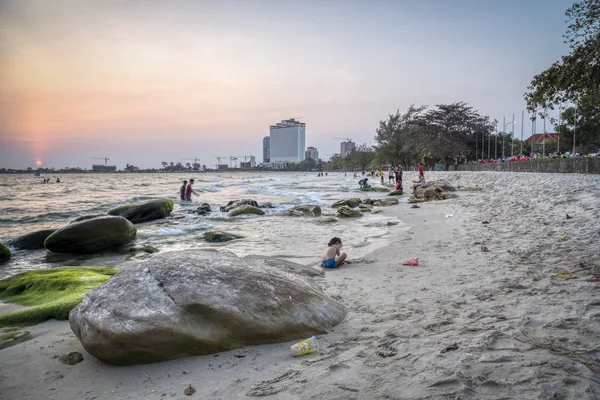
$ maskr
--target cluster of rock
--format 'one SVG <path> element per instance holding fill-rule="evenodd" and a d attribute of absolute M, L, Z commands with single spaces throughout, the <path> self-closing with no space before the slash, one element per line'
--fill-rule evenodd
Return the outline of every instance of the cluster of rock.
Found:
<path fill-rule="evenodd" d="M 312 205 L 303 205 L 295 206 L 285 211 L 284 211 L 282 215 L 289 216 L 312 217 L 320 217 L 322 213 L 321 207 L 317 205 Z"/>
<path fill-rule="evenodd" d="M 345 306 L 326 295 L 309 277 L 306 268 L 286 261 L 286 268 L 279 268 L 282 262 L 259 257 L 239 258 L 231 253 L 206 250 L 187 250 L 160 254 L 148 260 L 139 261 L 116 275 L 101 286 L 87 293 L 81 304 L 71 311 L 69 318 L 71 328 L 86 350 L 99 360 L 116 365 L 127 365 L 163 361 L 182 357 L 214 353 L 251 345 L 289 341 L 326 333 L 328 329 L 342 321 L 347 313 Z"/>
<path fill-rule="evenodd" d="M 8 245 L 18 250 L 31 250 L 45 248 L 54 253 L 83 254 L 92 254 L 107 250 L 118 249 L 130 243 L 135 239 L 137 231 L 134 224 L 167 217 L 173 211 L 173 201 L 166 199 L 160 199 L 123 205 L 108 210 L 107 214 L 88 215 L 77 217 L 61 229 L 44 229 L 18 237 L 7 242 Z M 5 253 L 0 246 L 0 261 Z"/>
<path fill-rule="evenodd" d="M 342 200 L 337 202 L 332 205 L 333 208 L 337 208 L 338 214 L 340 217 L 349 218 L 361 217 L 366 212 L 373 212 L 373 206 L 387 206 L 396 205 L 400 202 L 396 198 L 374 199 L 369 199 L 369 198 L 362 200 L 358 198 L 352 198 L 350 199 Z"/>
<path fill-rule="evenodd" d="M 421 187 L 417 187 L 409 199 L 409 203 L 418 203 L 436 200 L 444 200 L 455 197 L 455 196 L 452 192 L 456 190 L 453 186 L 446 182 L 433 182 Z"/>
<path fill-rule="evenodd" d="M 232 217 L 246 214 L 263 215 L 265 214 L 262 208 L 271 208 L 273 207 L 271 203 L 258 204 L 255 200 L 247 199 L 237 200 L 229 201 L 227 205 L 220 207 L 220 211 L 228 213 L 228 216 Z"/>

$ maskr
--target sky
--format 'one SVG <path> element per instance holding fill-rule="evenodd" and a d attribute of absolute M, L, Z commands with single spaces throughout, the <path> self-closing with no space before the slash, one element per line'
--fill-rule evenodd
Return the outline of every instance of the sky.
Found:
<path fill-rule="evenodd" d="M 569 51 L 561 38 L 566 28 L 564 12 L 574 0 L 383 0 L 379 1 L 297 0 L 226 0 L 214 1 L 192 0 L 0 0 L 0 167 L 17 168 L 34 167 L 37 160 L 47 167 L 91 167 L 94 157 L 107 158 L 121 169 L 128 163 L 144 168 L 159 167 L 162 161 L 187 162 L 195 157 L 208 166 L 216 164 L 216 157 L 253 155 L 262 162 L 262 138 L 269 134 L 269 125 L 294 116 L 306 124 L 306 145 L 317 147 L 322 159 L 340 151 L 340 138 L 348 137 L 357 143 L 374 143 L 375 130 L 382 119 L 413 104 L 435 105 L 463 101 L 493 119 L 510 121 L 516 114 L 515 135 L 520 138 L 522 110 L 526 109 L 523 95 L 532 78 Z M 531 135 L 531 124 L 525 120 L 524 137 Z M 538 120 L 537 132 L 543 131 Z"/>

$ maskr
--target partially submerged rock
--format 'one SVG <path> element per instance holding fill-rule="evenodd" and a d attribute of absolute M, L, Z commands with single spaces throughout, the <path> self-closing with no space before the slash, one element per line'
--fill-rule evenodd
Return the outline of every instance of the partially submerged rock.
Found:
<path fill-rule="evenodd" d="M 266 202 L 259 204 L 258 208 L 274 208 L 273 204 L 270 202 Z"/>
<path fill-rule="evenodd" d="M 231 217 L 247 214 L 262 215 L 266 214 L 265 213 L 265 212 L 259 208 L 249 205 L 245 204 L 241 204 L 241 205 L 229 210 L 228 215 Z"/>
<path fill-rule="evenodd" d="M 442 188 L 431 185 L 428 185 L 424 187 L 418 187 L 416 191 L 412 195 L 409 199 L 409 203 L 417 203 L 430 201 L 435 200 L 444 200 L 453 197 L 450 193 L 445 192 Z"/>
<path fill-rule="evenodd" d="M 7 242 L 7 244 L 13 247 L 18 250 L 29 250 L 40 249 L 44 248 L 44 240 L 57 229 L 45 229 L 34 232 L 20 236 Z"/>
<path fill-rule="evenodd" d="M 0 301 L 19 304 L 29 308 L 14 312 L 0 315 L 0 327 L 19 325 L 32 325 L 43 322 L 49 319 L 66 320 L 70 310 L 80 303 L 85 293 L 103 283 L 118 271 L 107 267 L 80 267 L 76 268 L 57 268 L 24 272 L 5 279 L 0 280 Z"/>
<path fill-rule="evenodd" d="M 321 218 L 315 221 L 315 223 L 320 224 L 327 224 L 334 223 L 338 221 L 338 219 L 333 217 L 323 217 L 325 218 Z"/>
<path fill-rule="evenodd" d="M 316 205 L 298 205 L 300 206 L 295 206 L 285 211 L 283 215 L 294 216 L 304 216 L 317 217 L 321 216 L 322 211 L 320 206 Z"/>
<path fill-rule="evenodd" d="M 395 190 L 389 193 L 389 196 L 396 196 L 403 195 L 403 190 L 401 189 L 397 190 Z"/>
<path fill-rule="evenodd" d="M 359 210 L 364 213 L 365 212 L 371 212 L 373 207 L 372 205 L 368 204 L 359 204 Z"/>
<path fill-rule="evenodd" d="M 195 355 L 209 354 L 250 345 L 282 342 L 326 333 L 328 329 L 342 321 L 347 311 L 346 307 L 324 294 L 316 284 L 298 274 L 288 273 L 252 258 L 237 258 L 234 254 L 202 250 L 187 250 L 162 254 L 137 263 L 122 271 L 100 287 L 87 294 L 82 303 L 70 313 L 69 321 L 73 331 L 88 353 L 105 362 L 118 365 L 128 365 L 161 361 Z"/>
<path fill-rule="evenodd" d="M 206 231 L 203 235 L 203 239 L 209 242 L 225 242 L 237 239 L 243 238 L 243 236 L 217 230 L 210 231 Z"/>
<path fill-rule="evenodd" d="M 220 211 L 224 212 L 228 212 L 233 209 L 242 205 L 249 205 L 256 208 L 261 208 L 258 203 L 254 200 L 250 199 L 240 199 L 242 200 L 237 200 L 229 201 L 226 206 L 224 206 L 220 207 Z M 262 205 L 270 205 L 270 203 L 265 203 Z M 265 208 L 271 208 L 267 206 L 266 206 Z"/>
<path fill-rule="evenodd" d="M 206 215 L 210 213 L 211 212 L 211 208 L 209 204 L 205 203 L 202 203 L 194 212 L 197 214 L 202 215 Z"/>
<path fill-rule="evenodd" d="M 11 253 L 9 249 L 1 243 L 0 244 L 0 264 L 2 264 L 10 260 L 11 256 Z"/>
<path fill-rule="evenodd" d="M 60 253 L 85 254 L 94 253 L 123 246 L 134 240 L 136 235 L 136 229 L 131 222 L 124 218 L 119 216 L 105 216 L 74 223 L 66 226 L 56 231 L 45 239 L 44 245 L 47 249 L 53 252 Z"/>
<path fill-rule="evenodd" d="M 133 223 L 139 223 L 164 218 L 172 212 L 173 208 L 173 201 L 166 199 L 160 199 L 123 205 L 110 209 L 108 212 L 109 215 L 124 217 Z"/>
<path fill-rule="evenodd" d="M 360 210 L 351 208 L 345 205 L 338 208 L 338 213 L 341 217 L 348 218 L 362 217 L 364 215 L 363 214 Z"/>
<path fill-rule="evenodd" d="M 358 198 L 353 198 L 351 199 L 341 200 L 337 202 L 333 203 L 331 207 L 336 208 L 344 206 L 347 206 L 351 208 L 355 208 L 359 206 L 358 205 L 362 203 L 362 200 Z"/>

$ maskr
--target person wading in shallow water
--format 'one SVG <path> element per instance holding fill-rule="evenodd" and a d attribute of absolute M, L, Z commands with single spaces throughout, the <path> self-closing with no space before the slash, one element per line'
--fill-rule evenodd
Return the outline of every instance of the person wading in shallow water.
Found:
<path fill-rule="evenodd" d="M 192 186 L 194 182 L 194 179 L 190 179 L 189 183 L 186 188 L 185 195 L 185 201 L 191 202 L 192 200 L 192 194 L 196 195 L 196 196 L 200 195 L 195 191 L 193 190 Z"/>
<path fill-rule="evenodd" d="M 180 197 L 181 201 L 185 201 L 186 200 L 185 193 L 186 192 L 186 188 L 188 181 L 184 179 L 183 184 L 180 189 Z"/>

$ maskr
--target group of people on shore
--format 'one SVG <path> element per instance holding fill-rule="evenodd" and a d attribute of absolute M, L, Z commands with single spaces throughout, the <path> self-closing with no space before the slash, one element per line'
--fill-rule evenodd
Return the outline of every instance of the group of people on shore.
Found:
<path fill-rule="evenodd" d="M 402 168 L 400 167 L 391 168 L 387 168 L 388 184 L 396 184 L 396 190 L 403 190 L 402 180 L 403 174 Z M 368 181 L 369 176 L 381 177 L 381 184 L 385 185 L 384 178 L 386 171 L 382 168 L 381 170 L 368 172 L 363 171 L 363 177 L 357 182 L 361 188 L 369 188 L 371 187 Z M 424 174 L 424 167 L 419 165 L 418 170 L 419 173 L 417 181 L 413 181 L 413 193 L 419 187 L 425 186 L 426 182 Z M 356 172 L 355 175 L 356 178 Z"/>

